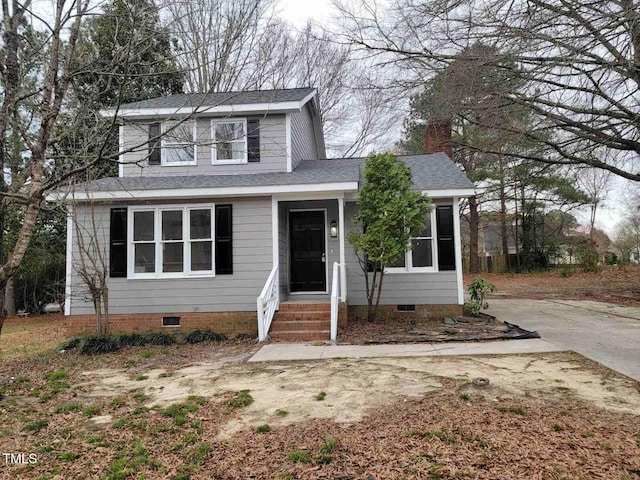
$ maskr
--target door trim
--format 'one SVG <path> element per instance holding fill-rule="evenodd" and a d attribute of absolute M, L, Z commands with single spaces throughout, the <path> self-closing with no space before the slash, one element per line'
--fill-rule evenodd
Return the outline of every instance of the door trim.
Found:
<path fill-rule="evenodd" d="M 328 270 L 328 263 L 329 265 L 327 248 L 328 244 L 328 231 L 327 226 L 328 208 L 293 208 L 287 210 L 287 248 L 288 262 L 287 260 L 288 268 L 288 295 L 325 295 L 329 293 Z M 290 225 L 290 212 L 307 212 L 309 211 L 322 211 L 324 216 L 324 243 L 325 265 L 325 281 L 326 289 L 323 291 L 301 291 L 295 292 L 291 290 L 291 253 L 290 234 L 291 230 Z"/>

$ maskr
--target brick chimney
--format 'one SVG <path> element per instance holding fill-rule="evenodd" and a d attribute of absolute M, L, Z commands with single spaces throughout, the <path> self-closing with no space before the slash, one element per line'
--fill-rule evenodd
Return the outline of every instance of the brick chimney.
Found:
<path fill-rule="evenodd" d="M 451 159 L 453 154 L 451 140 L 451 120 L 432 120 L 434 119 L 428 121 L 427 127 L 425 133 L 425 153 L 445 152 Z"/>

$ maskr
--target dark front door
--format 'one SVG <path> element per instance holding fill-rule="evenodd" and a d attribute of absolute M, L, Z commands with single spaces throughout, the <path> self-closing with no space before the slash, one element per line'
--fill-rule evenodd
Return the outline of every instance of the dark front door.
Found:
<path fill-rule="evenodd" d="M 290 243 L 291 277 L 290 287 L 292 292 L 326 292 L 325 224 L 324 211 L 292 211 L 290 215 Z"/>

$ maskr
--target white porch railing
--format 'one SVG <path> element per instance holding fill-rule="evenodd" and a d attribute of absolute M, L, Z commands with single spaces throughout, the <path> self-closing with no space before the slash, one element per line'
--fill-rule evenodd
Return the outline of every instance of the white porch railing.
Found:
<path fill-rule="evenodd" d="M 338 319 L 339 307 L 341 296 L 341 270 L 343 266 L 337 262 L 333 262 L 332 282 L 331 295 L 331 306 L 330 329 L 330 333 L 331 341 L 337 341 Z"/>
<path fill-rule="evenodd" d="M 275 265 L 269 275 L 260 295 L 257 299 L 258 331 L 258 341 L 265 341 L 268 335 L 271 324 L 276 311 L 279 307 L 279 266 Z"/>

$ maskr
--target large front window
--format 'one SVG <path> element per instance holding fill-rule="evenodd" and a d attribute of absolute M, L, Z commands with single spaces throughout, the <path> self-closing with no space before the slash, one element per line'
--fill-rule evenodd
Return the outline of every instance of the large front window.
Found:
<path fill-rule="evenodd" d="M 170 166 L 189 165 L 197 165 L 196 152 L 196 126 L 194 121 L 186 121 L 184 122 L 163 122 L 162 127 L 161 153 L 162 161 L 162 165 Z"/>
<path fill-rule="evenodd" d="M 413 272 L 433 272 L 437 271 L 436 265 L 437 251 L 436 253 L 437 245 L 434 234 L 435 216 L 435 208 L 426 217 L 424 230 L 415 237 L 411 237 L 411 245 L 404 257 L 394 264 L 387 267 L 386 271 L 390 273 Z"/>
<path fill-rule="evenodd" d="M 213 206 L 209 205 L 199 206 L 174 206 L 131 209 L 132 241 L 130 246 L 132 250 L 130 270 L 131 278 L 155 278 L 200 275 L 213 275 L 213 215 Z"/>
<path fill-rule="evenodd" d="M 212 145 L 212 164 L 238 164 L 247 162 L 247 136 L 246 119 L 230 121 L 226 120 L 214 120 L 211 125 Z"/>

